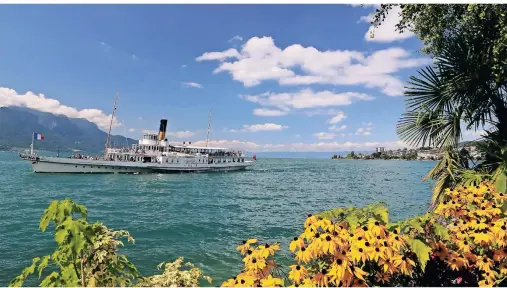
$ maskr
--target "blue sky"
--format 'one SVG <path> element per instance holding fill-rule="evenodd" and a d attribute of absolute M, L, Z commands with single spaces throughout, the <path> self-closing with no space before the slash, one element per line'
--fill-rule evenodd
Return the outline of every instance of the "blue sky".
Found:
<path fill-rule="evenodd" d="M 214 145 L 243 148 L 253 151 L 326 151 L 371 150 L 376 146 L 403 147 L 396 136 L 395 125 L 404 109 L 402 93 L 403 82 L 430 61 L 418 52 L 422 43 L 410 33 L 400 34 L 394 31 L 397 13 L 390 14 L 385 25 L 370 39 L 368 17 L 375 7 L 354 7 L 350 5 L 47 5 L 8 5 L 0 11 L 0 106 L 23 106 L 73 117 L 84 117 L 104 128 L 107 123 L 116 90 L 120 95 L 117 113 L 119 125 L 112 132 L 137 139 L 143 129 L 157 130 L 160 118 L 168 119 L 169 139 L 175 141 L 201 141 L 205 139 L 209 112 L 213 108 L 211 141 Z"/>

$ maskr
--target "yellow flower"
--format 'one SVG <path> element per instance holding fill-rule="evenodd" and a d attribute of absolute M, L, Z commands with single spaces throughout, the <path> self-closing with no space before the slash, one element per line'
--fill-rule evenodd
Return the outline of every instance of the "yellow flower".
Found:
<path fill-rule="evenodd" d="M 460 250 L 466 253 L 467 252 L 471 252 L 472 247 L 472 243 L 471 243 L 466 240 L 458 240 L 455 242 L 459 250 Z"/>
<path fill-rule="evenodd" d="M 250 287 L 254 286 L 254 282 L 258 279 L 250 275 L 244 274 L 240 274 L 242 275 L 238 275 L 237 280 L 236 278 L 237 282 L 236 287 Z"/>
<path fill-rule="evenodd" d="M 265 266 L 266 268 L 266 259 L 264 258 L 258 257 L 260 258 L 255 257 L 251 257 L 245 264 L 246 268 L 249 270 L 259 270 L 264 268 Z"/>
<path fill-rule="evenodd" d="M 325 234 L 321 236 L 324 238 L 321 242 L 320 248 L 323 253 L 326 254 L 334 254 L 337 248 L 337 244 L 333 238 L 330 234 Z"/>
<path fill-rule="evenodd" d="M 454 270 L 458 271 L 459 270 L 466 265 L 465 259 L 461 258 L 457 253 L 452 253 L 449 258 L 447 262 L 451 269 Z"/>
<path fill-rule="evenodd" d="M 244 240 L 242 244 L 237 247 L 236 250 L 240 251 L 241 255 L 244 255 L 249 249 L 251 244 L 254 244 L 258 241 L 255 239 L 250 239 L 248 240 Z"/>
<path fill-rule="evenodd" d="M 399 268 L 402 273 L 409 276 L 412 274 L 412 269 L 415 264 L 415 262 L 411 259 L 403 255 L 396 255 L 398 256 L 394 256 L 393 259 L 395 267 Z"/>
<path fill-rule="evenodd" d="M 283 280 L 279 278 L 274 278 L 270 275 L 269 274 L 266 278 L 261 280 L 261 285 L 264 287 L 270 287 L 279 286 L 283 286 Z"/>
<path fill-rule="evenodd" d="M 481 270 L 485 272 L 490 272 L 493 265 L 493 261 L 485 256 L 484 256 L 477 259 L 477 267 Z"/>
<path fill-rule="evenodd" d="M 312 256 L 311 252 L 304 247 L 300 247 L 302 248 L 296 253 L 296 260 L 298 260 L 300 262 L 309 263 L 312 257 Z"/>
<path fill-rule="evenodd" d="M 359 261 L 366 262 L 367 258 L 367 256 L 364 249 L 361 247 L 353 247 L 350 252 L 350 256 L 355 263 L 358 263 Z"/>
<path fill-rule="evenodd" d="M 397 271 L 396 267 L 395 267 L 394 263 L 391 259 L 387 258 L 388 259 L 379 259 L 379 265 L 384 273 L 393 274 Z"/>
<path fill-rule="evenodd" d="M 275 251 L 279 251 L 280 249 L 280 247 L 278 243 L 277 243 L 270 245 L 266 243 L 265 245 L 259 245 L 258 248 L 258 254 L 256 255 L 259 255 L 264 258 L 266 258 L 271 255 L 271 256 L 275 254 Z"/>
<path fill-rule="evenodd" d="M 381 251 L 380 247 L 372 247 L 371 249 L 367 250 L 367 255 L 370 260 L 377 262 L 379 261 L 379 258 L 385 258 L 384 254 Z"/>
<path fill-rule="evenodd" d="M 332 264 L 328 273 L 330 277 L 330 280 L 338 285 L 339 283 L 342 279 L 345 274 L 345 273 L 348 269 L 350 271 L 349 261 L 345 259 L 340 259 L 340 258 L 335 260 Z"/>
<path fill-rule="evenodd" d="M 475 244 L 481 245 L 485 245 L 487 246 L 493 239 L 492 235 L 489 233 L 477 232 L 479 233 L 472 233 L 471 237 L 472 237 Z"/>
<path fill-rule="evenodd" d="M 329 275 L 327 269 L 323 268 L 322 270 L 313 277 L 313 282 L 318 286 L 326 286 L 326 288 L 329 284 Z"/>
<path fill-rule="evenodd" d="M 293 242 L 292 240 L 289 246 L 289 250 L 292 252 L 293 252 L 297 249 L 296 248 L 302 249 L 300 248 L 304 247 L 304 243 L 303 239 L 296 237 L 294 237 Z"/>
<path fill-rule="evenodd" d="M 360 268 L 358 267 L 354 267 L 354 275 L 355 275 L 357 279 L 359 279 L 363 281 L 365 281 L 364 276 L 368 275 L 368 273 L 364 271 Z"/>
<path fill-rule="evenodd" d="M 310 279 L 309 278 L 305 278 L 302 282 L 300 286 L 301 287 L 314 287 L 316 286 L 314 282 Z"/>
<path fill-rule="evenodd" d="M 292 265 L 288 267 L 292 269 L 291 270 L 289 273 L 289 279 L 293 279 L 296 284 L 302 283 L 301 282 L 306 276 L 308 272 L 307 271 L 304 266 L 300 265 Z"/>
<path fill-rule="evenodd" d="M 311 214 L 309 214 L 304 224 L 305 229 L 306 228 L 313 224 L 314 223 L 318 221 L 317 217 Z"/>
<path fill-rule="evenodd" d="M 224 282 L 223 282 L 221 286 L 224 287 L 234 287 L 237 283 L 237 282 L 235 278 L 231 278 L 229 279 Z"/>
<path fill-rule="evenodd" d="M 385 238 L 386 234 L 385 233 L 385 228 L 378 220 L 371 218 L 368 222 L 368 228 L 371 233 L 375 236 L 379 236 L 381 238 Z"/>

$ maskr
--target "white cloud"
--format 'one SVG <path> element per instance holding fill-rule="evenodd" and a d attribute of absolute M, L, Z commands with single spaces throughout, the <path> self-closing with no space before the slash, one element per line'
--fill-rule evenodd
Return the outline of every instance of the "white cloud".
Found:
<path fill-rule="evenodd" d="M 179 138 L 188 138 L 196 135 L 196 133 L 191 131 L 178 131 L 176 132 L 167 132 L 166 135 L 169 136 Z"/>
<path fill-rule="evenodd" d="M 280 131 L 289 127 L 287 126 L 271 123 L 266 123 L 264 124 L 244 125 L 243 124 L 243 128 L 239 130 L 235 129 L 231 129 L 228 131 L 234 133 L 243 132 L 249 132 L 270 131 Z"/>
<path fill-rule="evenodd" d="M 187 66 L 188 65 L 185 64 L 181 65 L 181 68 L 186 68 Z"/>
<path fill-rule="evenodd" d="M 110 45 L 102 41 L 101 40 L 100 44 L 104 49 L 105 51 L 109 52 L 112 48 Z"/>
<path fill-rule="evenodd" d="M 319 107 L 338 106 L 343 106 L 352 104 L 353 101 L 361 100 L 365 101 L 375 99 L 367 94 L 361 93 L 349 92 L 337 94 L 330 91 L 326 91 L 314 92 L 312 89 L 308 88 L 295 93 L 272 93 L 268 92 L 257 95 L 240 95 L 241 98 L 251 102 L 260 104 L 262 106 L 268 106 L 275 107 L 286 110 L 293 109 L 299 109 Z"/>
<path fill-rule="evenodd" d="M 208 146 L 238 149 L 244 149 L 253 152 L 326 152 L 349 151 L 353 150 L 358 151 L 372 151 L 379 146 L 386 147 L 386 149 L 395 149 L 409 147 L 401 141 L 385 142 L 339 142 L 335 141 L 329 142 L 303 143 L 301 142 L 297 143 L 275 144 L 261 144 L 253 142 L 248 142 L 237 140 L 216 140 L 214 141 L 209 141 Z M 193 142 L 194 145 L 205 146 L 205 140 Z"/>
<path fill-rule="evenodd" d="M 314 136 L 321 140 L 328 140 L 332 139 L 337 136 L 337 135 L 333 133 L 323 132 L 318 132 L 320 133 L 315 133 Z"/>
<path fill-rule="evenodd" d="M 136 118 L 141 121 L 142 119 L 143 121 L 143 117 L 140 116 Z"/>
<path fill-rule="evenodd" d="M 327 122 L 331 124 L 335 124 L 343 120 L 344 119 L 345 119 L 348 117 L 341 111 L 337 113 L 338 114 L 327 121 Z"/>
<path fill-rule="evenodd" d="M 288 114 L 288 111 L 274 109 L 270 109 L 258 108 L 256 109 L 254 109 L 253 114 L 257 116 L 283 116 Z"/>
<path fill-rule="evenodd" d="M 235 36 L 230 39 L 229 40 L 228 42 L 238 41 L 242 41 L 243 39 L 244 38 L 238 35 L 237 35 Z"/>
<path fill-rule="evenodd" d="M 394 6 L 387 14 L 384 20 L 381 25 L 375 28 L 371 24 L 368 30 L 364 36 L 365 40 L 371 42 L 381 42 L 386 43 L 396 41 L 401 41 L 409 38 L 414 36 L 414 33 L 410 31 L 404 31 L 404 33 L 399 33 L 395 25 L 398 24 L 401 19 L 400 13 L 402 9 L 398 6 Z M 367 16 L 362 16 L 359 20 L 363 22 L 370 23 L 373 17 L 373 12 Z"/>
<path fill-rule="evenodd" d="M 372 122 L 368 122 L 367 125 L 368 126 L 373 126 L 373 123 Z"/>
<path fill-rule="evenodd" d="M 372 127 L 360 127 L 362 128 L 358 128 L 355 134 L 358 135 L 362 135 L 367 136 L 371 135 L 371 133 Z M 367 126 L 367 125 L 368 124 L 364 125 Z"/>
<path fill-rule="evenodd" d="M 346 125 L 342 125 L 339 127 L 335 126 L 337 125 L 333 125 L 328 128 L 331 131 L 342 131 L 346 129 L 347 127 Z"/>
<path fill-rule="evenodd" d="M 75 108 L 61 104 L 57 99 L 47 98 L 42 94 L 37 95 L 30 91 L 29 91 L 24 94 L 18 94 L 15 90 L 4 87 L 0 87 L 0 107 L 8 107 L 12 106 L 19 107 L 24 107 L 38 111 L 51 113 L 57 115 L 63 115 L 72 118 L 83 118 L 93 123 L 97 124 L 101 129 L 108 129 L 111 119 L 111 115 L 107 115 L 102 111 L 98 109 L 85 109 L 79 110 Z M 121 126 L 121 124 L 115 116 L 113 120 L 112 128 Z"/>
<path fill-rule="evenodd" d="M 190 88 L 203 88 L 199 83 L 193 82 L 185 82 L 183 83 L 182 83 L 185 87 Z"/>
<path fill-rule="evenodd" d="M 127 132 L 135 132 L 136 130 L 137 129 L 131 128 L 127 130 L 129 131 Z"/>
<path fill-rule="evenodd" d="M 359 51 L 343 50 L 333 50 L 321 51 L 313 47 L 304 47 L 299 44 L 294 44 L 282 49 L 276 46 L 274 40 L 270 37 L 251 37 L 242 47 L 240 51 L 231 48 L 222 52 L 207 52 L 196 59 L 197 61 L 212 60 L 222 61 L 213 73 L 228 72 L 234 80 L 242 83 L 246 87 L 258 86 L 261 82 L 270 80 L 275 81 L 282 85 L 301 85 L 320 84 L 343 85 L 363 85 L 367 87 L 380 89 L 389 96 L 397 96 L 402 95 L 403 87 L 403 82 L 392 74 L 404 69 L 423 65 L 429 63 L 430 59 L 422 58 L 411 58 L 411 54 L 404 49 L 395 47 L 377 51 L 369 55 Z M 232 59 L 229 63 L 226 59 Z M 298 74 L 298 70 L 303 72 Z"/>
<path fill-rule="evenodd" d="M 316 109 L 312 110 L 307 110 L 303 112 L 308 116 L 323 115 L 334 115 L 339 113 L 340 111 L 341 110 L 329 109 Z"/>
<path fill-rule="evenodd" d="M 239 52 L 235 49 L 232 48 L 222 52 L 207 52 L 200 56 L 196 58 L 196 61 L 218 60 L 222 61 L 228 58 L 239 58 L 240 56 Z"/>

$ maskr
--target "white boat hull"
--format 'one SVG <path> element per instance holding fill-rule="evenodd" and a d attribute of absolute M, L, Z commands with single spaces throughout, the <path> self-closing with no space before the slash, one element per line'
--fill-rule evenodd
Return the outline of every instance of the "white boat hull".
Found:
<path fill-rule="evenodd" d="M 35 173 L 61 173 L 84 174 L 102 174 L 106 173 L 115 174 L 125 173 L 129 174 L 154 173 L 194 172 L 229 171 L 233 171 L 242 170 L 251 165 L 252 161 L 208 164 L 190 164 L 182 163 L 178 164 L 174 163 L 147 163 L 114 161 L 94 160 L 66 158 L 50 157 L 42 157 L 37 160 L 29 159 L 24 159 L 31 162 L 32 168 Z"/>

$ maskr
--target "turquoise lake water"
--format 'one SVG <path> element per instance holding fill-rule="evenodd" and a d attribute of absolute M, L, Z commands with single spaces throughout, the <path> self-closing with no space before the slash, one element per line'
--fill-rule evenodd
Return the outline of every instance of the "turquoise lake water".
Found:
<path fill-rule="evenodd" d="M 290 159 L 258 159 L 254 166 L 243 172 L 148 175 L 56 175 L 34 174 L 28 164 L 12 153 L 0 151 L 0 266 L 0 286 L 4 286 L 26 266 L 30 264 L 33 257 L 46 255 L 55 248 L 52 226 L 43 234 L 38 228 L 40 216 L 51 200 L 69 197 L 88 208 L 90 221 L 102 220 L 109 228 L 129 230 L 136 240 L 136 245 L 127 244 L 123 251 L 144 274 L 154 273 L 158 263 L 168 260 L 172 261 L 180 256 L 202 268 L 214 280 L 212 285 L 220 285 L 225 278 L 236 274 L 241 268 L 242 260 L 235 248 L 243 239 L 253 237 L 266 241 L 280 241 L 282 246 L 281 261 L 287 261 L 288 242 L 301 232 L 307 214 L 338 207 L 351 205 L 360 206 L 382 200 L 388 204 L 391 219 L 396 220 L 422 213 L 426 210 L 430 199 L 431 183 L 420 181 L 436 162 L 365 160 Z"/>

